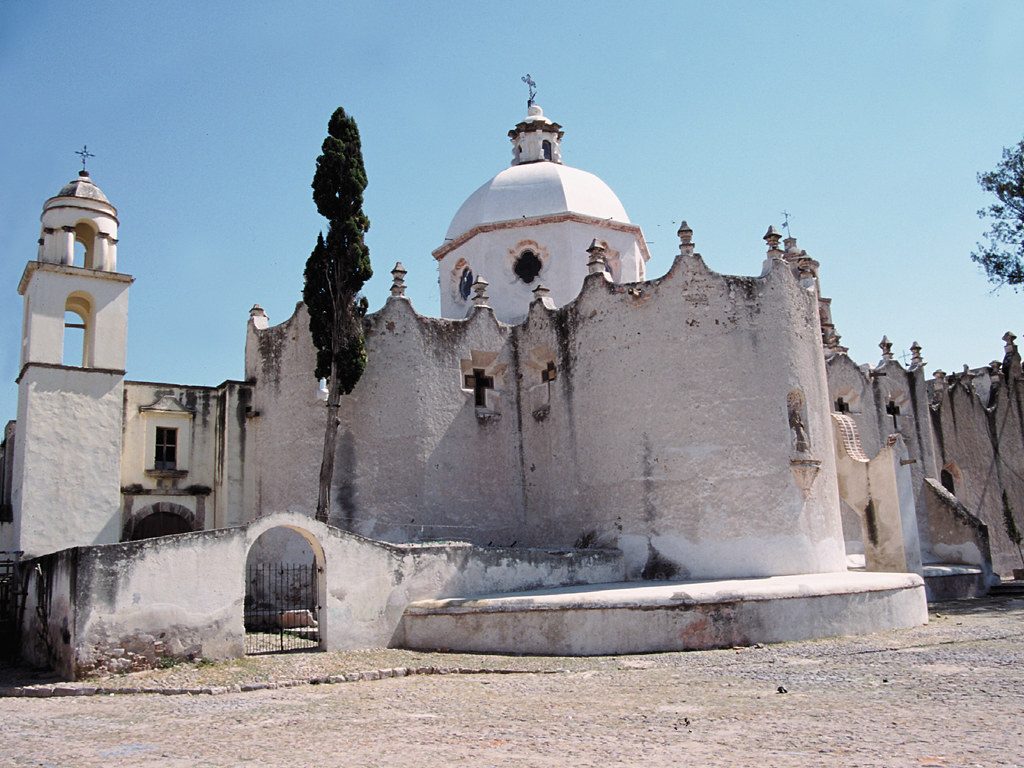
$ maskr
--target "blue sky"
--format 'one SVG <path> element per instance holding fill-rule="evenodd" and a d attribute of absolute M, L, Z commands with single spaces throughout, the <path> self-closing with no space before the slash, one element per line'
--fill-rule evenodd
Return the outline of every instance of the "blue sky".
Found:
<path fill-rule="evenodd" d="M 5 3 L 0 6 L 0 179 L 0 419 L 14 418 L 21 304 L 15 287 L 27 261 L 34 258 L 41 205 L 79 170 L 75 150 L 88 143 L 92 176 L 120 211 L 119 269 L 132 274 L 128 364 L 131 379 L 210 384 L 243 376 L 244 330 L 251 304 L 263 304 L 274 324 L 287 319 L 301 295 L 303 264 L 323 223 L 311 202 L 309 183 L 330 112 L 342 104 L 360 123 L 369 180 L 365 208 L 373 224 L 368 238 L 376 274 L 366 289 L 372 309 L 383 303 L 396 259 L 408 268 L 409 295 L 422 314 L 438 312 L 437 275 L 432 256 L 460 202 L 510 160 L 506 131 L 526 113 L 522 74 L 531 73 L 539 85 L 538 104 L 565 127 L 564 160 L 604 178 L 651 243 L 650 277 L 664 273 L 678 249 L 674 230 L 685 217 L 709 266 L 724 273 L 757 274 L 763 257 L 762 233 L 790 210 L 793 234 L 822 265 L 823 292 L 832 298 L 837 327 L 857 362 L 875 362 L 883 333 L 902 351 L 918 340 L 931 369 L 981 365 L 1003 354 L 1000 338 L 1008 328 L 1024 335 L 1022 295 L 992 289 L 967 256 L 985 227 L 974 212 L 987 203 L 975 176 L 999 162 L 1001 149 L 1024 136 L 1024 2 L 833 3 L 527 2 L 517 3 Z"/>

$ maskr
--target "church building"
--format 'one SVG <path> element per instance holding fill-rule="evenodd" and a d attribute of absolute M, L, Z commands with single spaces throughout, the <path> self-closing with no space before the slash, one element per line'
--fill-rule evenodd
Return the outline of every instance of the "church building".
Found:
<path fill-rule="evenodd" d="M 720 275 L 705 265 L 686 222 L 679 227 L 679 254 L 665 276 L 647 276 L 648 244 L 614 193 L 600 178 L 563 162 L 563 129 L 532 102 L 525 118 L 508 132 L 513 161 L 462 203 L 433 253 L 439 273 L 441 319 L 419 315 L 405 295 L 406 268 L 395 264 L 390 299 L 365 320 L 368 367 L 353 392 L 342 399 L 331 511 L 326 525 L 314 519 L 325 412 L 304 305 L 276 326 L 257 304 L 249 313 L 242 377 L 215 387 L 126 380 L 125 351 L 131 276 L 118 270 L 117 211 L 85 171 L 43 204 L 40 243 L 17 288 L 25 303 L 17 420 L 6 425 L 0 458 L 0 547 L 21 575 L 21 652 L 74 677 L 126 658 L 136 667 L 154 664 L 163 655 L 221 657 L 242 654 L 258 604 L 324 649 L 374 645 L 545 653 L 607 653 L 709 647 L 871 631 L 924 623 L 926 596 L 978 595 L 1015 567 L 1011 520 L 1024 506 L 1024 427 L 1020 355 L 1008 332 L 1002 359 L 986 367 L 926 380 L 920 346 L 907 368 L 894 359 L 886 339 L 878 365 L 855 364 L 842 346 L 819 282 L 820 263 L 769 226 L 761 271 L 755 276 Z M 310 564 L 311 587 L 293 606 L 289 588 L 259 588 L 252 574 L 260 563 Z"/>

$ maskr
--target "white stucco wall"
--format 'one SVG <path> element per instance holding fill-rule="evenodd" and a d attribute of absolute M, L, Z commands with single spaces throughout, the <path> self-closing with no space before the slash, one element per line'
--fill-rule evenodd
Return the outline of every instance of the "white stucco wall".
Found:
<path fill-rule="evenodd" d="M 329 650 L 393 645 L 401 640 L 400 622 L 405 608 L 411 601 L 476 593 L 619 580 L 623 576 L 622 558 L 613 552 L 553 553 L 534 551 L 484 550 L 467 545 L 383 545 L 323 525 L 300 514 L 272 515 L 245 526 L 106 546 L 81 548 L 59 556 L 76 571 L 60 583 L 74 584 L 73 605 L 55 612 L 56 632 L 70 621 L 67 669 L 78 675 L 127 650 L 153 664 L 158 656 L 224 658 L 244 653 L 243 607 L 246 557 L 263 534 L 289 528 L 307 537 L 323 568 L 319 616 L 323 647 Z"/>
<path fill-rule="evenodd" d="M 318 381 L 314 378 L 315 354 L 308 327 L 308 314 L 300 302 L 291 318 L 276 326 L 266 328 L 266 316 L 260 318 L 262 328 L 251 319 L 247 326 L 245 354 L 245 379 L 255 383 L 252 401 L 252 416 L 248 423 L 246 463 L 246 507 L 252 518 L 276 512 L 292 511 L 313 515 L 316 505 L 319 471 L 323 449 L 326 409 L 318 394 Z M 339 435 L 339 453 L 345 444 L 344 435 Z"/>
<path fill-rule="evenodd" d="M 531 532 L 548 543 L 586 534 L 624 549 L 634 578 L 645 570 L 683 577 L 750 576 L 840 570 L 841 537 L 825 394 L 814 294 L 802 289 L 782 262 L 763 278 L 732 278 L 710 272 L 698 258 L 678 261 L 664 278 L 637 286 L 613 287 L 598 277 L 590 278 L 578 301 L 554 314 L 536 307 L 523 328 L 519 356 L 544 345 L 557 350 L 559 380 L 550 387 L 550 411 L 541 421 L 524 413 L 525 482 Z M 789 461 L 797 457 L 787 419 L 787 393 L 799 388 L 806 401 L 812 458 L 821 461 L 819 473 L 806 499 L 796 483 Z"/>
<path fill-rule="evenodd" d="M 867 455 L 872 456 L 881 451 L 889 434 L 899 434 L 905 443 L 908 453 L 910 480 L 918 513 L 918 534 L 924 561 L 942 560 L 938 553 L 945 545 L 941 533 L 934 533 L 924 512 L 922 495 L 927 478 L 939 478 L 944 460 L 939 457 L 946 451 L 940 416 L 943 410 L 932 409 L 933 399 L 927 388 L 923 365 L 915 365 L 906 370 L 897 360 L 882 360 L 875 366 L 858 366 L 845 354 L 836 354 L 828 360 L 827 367 L 831 402 L 834 409 L 837 397 L 852 405 L 849 415 L 856 423 Z M 977 420 L 950 419 L 953 429 L 971 424 L 965 431 L 972 446 L 963 453 L 970 463 L 990 452 L 991 442 L 987 435 L 987 420 L 984 416 Z M 895 423 L 886 408 L 890 401 L 901 407 Z M 981 476 L 991 473 L 991 463 L 981 470 Z M 957 492 L 969 493 L 961 479 Z M 1010 450 L 1011 462 L 1018 452 Z M 988 391 L 983 382 L 984 392 L 987 398 Z"/>
<path fill-rule="evenodd" d="M 704 578 L 836 571 L 846 569 L 815 294 L 801 286 L 781 259 L 763 278 L 736 278 L 714 274 L 696 257 L 678 262 L 662 280 L 616 287 L 599 275 L 589 278 L 580 298 L 558 311 L 535 305 L 525 324 L 511 327 L 495 321 L 489 309 L 477 309 L 464 321 L 435 320 L 417 316 L 406 299 L 394 299 L 368 320 L 368 368 L 352 394 L 343 398 L 332 519 L 366 536 L 394 541 L 455 537 L 479 544 L 568 547 L 595 542 L 624 549 L 631 576 Z M 322 443 L 323 407 L 313 396 L 313 353 L 302 311 L 281 326 L 259 330 L 250 325 L 246 375 L 255 379 L 260 511 L 311 510 Z M 786 400 L 797 389 L 803 396 L 810 451 L 797 452 Z M 477 409 L 463 376 L 478 367 L 495 381 L 484 409 Z M 541 370 L 550 362 L 557 367 L 557 380 L 542 385 Z"/>
<path fill-rule="evenodd" d="M 117 542 L 120 537 L 120 495 L 121 423 L 123 381 L 120 375 L 101 371 L 32 365 L 26 368 L 19 383 L 18 429 L 13 473 L 14 549 L 22 549 L 28 558 L 78 545 Z"/>

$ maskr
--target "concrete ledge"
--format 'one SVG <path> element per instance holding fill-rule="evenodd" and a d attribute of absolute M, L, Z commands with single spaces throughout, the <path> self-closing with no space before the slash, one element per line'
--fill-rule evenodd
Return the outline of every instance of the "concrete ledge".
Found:
<path fill-rule="evenodd" d="M 705 649 L 866 633 L 926 624 L 928 619 L 923 579 L 915 574 L 867 573 L 835 573 L 699 582 L 638 582 L 595 585 L 414 602 L 408 606 L 403 618 L 404 645 L 409 649 L 553 655 L 593 655 Z"/>
<path fill-rule="evenodd" d="M 945 564 L 933 563 L 923 565 L 923 571 L 927 598 L 929 602 L 981 597 L 987 594 L 989 589 L 985 572 L 981 567 L 958 564 Z"/>

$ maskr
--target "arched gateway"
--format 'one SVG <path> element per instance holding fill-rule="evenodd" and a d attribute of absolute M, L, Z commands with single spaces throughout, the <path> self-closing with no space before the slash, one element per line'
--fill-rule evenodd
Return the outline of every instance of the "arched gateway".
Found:
<path fill-rule="evenodd" d="M 258 536 L 249 549 L 245 566 L 245 591 L 244 606 L 245 650 L 247 654 L 277 653 L 295 651 L 318 650 L 325 647 L 321 608 L 324 602 L 324 551 L 318 539 L 307 530 L 296 526 L 277 526 L 268 529 Z"/>

